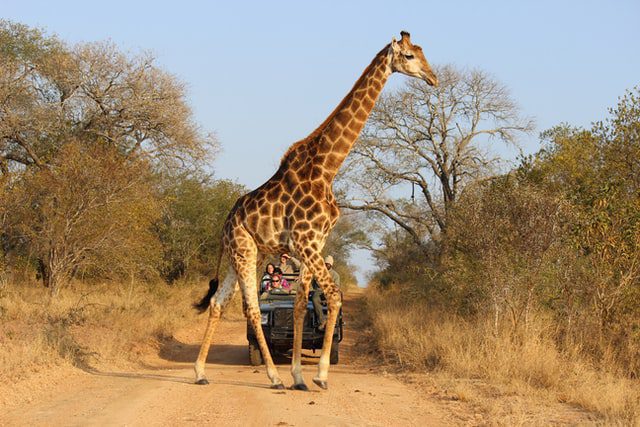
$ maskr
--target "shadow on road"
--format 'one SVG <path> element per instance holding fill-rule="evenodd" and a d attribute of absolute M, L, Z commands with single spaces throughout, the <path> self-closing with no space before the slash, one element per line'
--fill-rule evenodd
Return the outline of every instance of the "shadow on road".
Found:
<path fill-rule="evenodd" d="M 192 377 L 167 375 L 143 373 L 127 372 L 118 372 L 100 371 L 96 369 L 90 368 L 88 369 L 84 369 L 84 371 L 92 375 L 98 376 L 137 379 L 145 379 L 161 381 L 191 384 L 194 382 Z"/>
<path fill-rule="evenodd" d="M 195 386 L 193 376 L 179 376 L 144 373 L 122 372 L 105 372 L 90 368 L 84 369 L 84 371 L 94 376 L 107 377 L 124 378 L 134 380 L 152 380 L 157 381 L 181 383 Z M 220 380 L 216 380 L 215 378 L 211 380 L 211 385 L 227 385 L 256 388 L 269 389 L 269 385 L 264 383 L 258 383 L 242 381 Z"/>
<path fill-rule="evenodd" d="M 209 352 L 206 363 L 209 364 L 232 365 L 250 365 L 248 349 L 248 345 L 224 344 L 213 344 Z M 200 345 L 190 344 L 182 342 L 173 337 L 164 342 L 159 351 L 158 355 L 161 359 L 172 362 L 183 363 L 194 363 L 197 358 L 200 349 Z M 314 355 L 308 350 L 303 350 L 303 365 L 316 364 L 319 357 L 319 349 Z M 276 354 L 272 354 L 275 365 L 285 365 L 291 363 L 290 355 Z"/>
<path fill-rule="evenodd" d="M 224 344 L 214 344 L 210 350 L 207 358 L 206 363 L 211 363 L 225 365 L 249 365 L 249 359 L 248 348 L 246 345 Z M 174 336 L 170 339 L 165 341 L 158 352 L 158 356 L 162 359 L 173 362 L 186 363 L 194 363 L 197 358 L 201 345 L 189 344 L 177 340 Z"/>

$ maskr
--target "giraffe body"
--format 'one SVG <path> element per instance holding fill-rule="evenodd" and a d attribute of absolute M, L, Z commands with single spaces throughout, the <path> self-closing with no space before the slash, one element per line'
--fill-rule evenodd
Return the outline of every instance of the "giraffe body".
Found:
<path fill-rule="evenodd" d="M 436 86 L 437 80 L 424 56 L 420 47 L 411 44 L 408 33 L 403 32 L 401 41 L 394 40 L 378 53 L 351 90 L 338 106 L 320 126 L 306 138 L 292 145 L 284 155 L 279 168 L 271 178 L 257 189 L 241 197 L 231 210 L 224 224 L 221 255 L 228 258 L 231 268 L 226 278 L 218 289 L 212 288 L 201 304 L 201 308 L 209 307 L 210 315 L 202 346 L 195 367 L 197 384 L 205 384 L 204 365 L 213 334 L 222 311 L 238 288 L 242 289 L 245 306 L 245 313 L 253 328 L 267 368 L 267 373 L 274 388 L 284 387 L 273 362 L 262 331 L 257 293 L 256 267 L 264 256 L 284 252 L 293 253 L 302 263 L 294 311 L 294 341 L 291 373 L 294 377 L 294 389 L 307 390 L 301 372 L 301 351 L 303 322 L 311 279 L 315 276 L 327 299 L 328 313 L 323 346 L 314 383 L 326 390 L 331 343 L 341 301 L 339 291 L 325 265 L 321 253 L 329 233 L 338 219 L 339 211 L 332 188 L 334 178 L 356 140 L 389 76 L 395 71 L 423 79 Z"/>

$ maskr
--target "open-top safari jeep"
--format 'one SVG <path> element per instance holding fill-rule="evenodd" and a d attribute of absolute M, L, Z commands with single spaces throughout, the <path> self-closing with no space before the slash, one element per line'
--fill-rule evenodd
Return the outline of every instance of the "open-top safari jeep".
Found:
<path fill-rule="evenodd" d="M 267 344 L 272 354 L 287 354 L 293 347 L 293 337 L 294 307 L 296 294 L 273 289 L 260 297 L 261 324 Z M 324 330 L 318 329 L 319 323 L 311 299 L 312 293 L 308 301 L 303 327 L 302 348 L 316 351 L 322 348 L 324 336 Z M 340 309 L 335 327 L 330 355 L 330 363 L 336 365 L 339 361 L 339 345 L 343 337 L 343 330 L 342 309 Z M 254 332 L 249 322 L 247 322 L 247 337 L 249 344 L 250 361 L 252 365 L 259 365 L 263 363 L 263 358 Z M 326 317 L 327 311 L 326 302 L 323 301 L 323 311 Z M 289 278 L 295 280 L 296 276 Z"/>

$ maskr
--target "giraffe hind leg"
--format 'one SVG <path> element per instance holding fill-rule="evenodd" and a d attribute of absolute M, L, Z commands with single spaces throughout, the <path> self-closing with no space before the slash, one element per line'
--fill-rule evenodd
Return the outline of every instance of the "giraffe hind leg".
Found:
<path fill-rule="evenodd" d="M 196 384 L 203 385 L 209 384 L 204 371 L 206 360 L 211 344 L 212 338 L 222 313 L 224 309 L 235 293 L 238 288 L 237 276 L 234 270 L 230 269 L 222 284 L 219 288 L 215 289 L 213 295 L 209 296 L 212 290 L 212 286 L 210 286 L 209 292 L 201 302 L 195 305 L 196 309 L 202 307 L 206 310 L 207 297 L 209 297 L 209 316 L 206 329 L 201 347 L 194 367 L 196 376 Z"/>

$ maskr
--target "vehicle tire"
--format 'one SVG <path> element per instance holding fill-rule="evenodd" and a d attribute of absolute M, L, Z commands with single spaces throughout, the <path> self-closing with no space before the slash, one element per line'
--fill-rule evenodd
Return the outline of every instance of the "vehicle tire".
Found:
<path fill-rule="evenodd" d="M 337 342 L 333 342 L 332 345 L 330 353 L 330 365 L 334 365 L 339 363 L 339 343 Z"/>
<path fill-rule="evenodd" d="M 261 352 L 257 342 L 250 339 L 249 344 L 249 348 L 250 364 L 253 366 L 258 366 L 263 364 L 263 360 Z"/>

